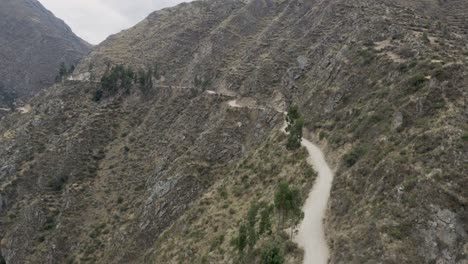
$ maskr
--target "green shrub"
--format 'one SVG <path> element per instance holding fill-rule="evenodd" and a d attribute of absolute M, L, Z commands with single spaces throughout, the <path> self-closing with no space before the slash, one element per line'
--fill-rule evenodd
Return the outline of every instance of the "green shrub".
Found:
<path fill-rule="evenodd" d="M 363 50 L 359 50 L 358 54 L 361 58 L 362 60 L 362 64 L 365 65 L 369 65 L 376 57 L 373 51 L 374 50 L 364 49 Z"/>
<path fill-rule="evenodd" d="M 450 79 L 449 72 L 445 69 L 442 67 L 438 67 L 433 71 L 432 76 L 435 78 L 440 81 L 442 81 Z"/>
<path fill-rule="evenodd" d="M 409 79 L 408 82 L 410 86 L 410 91 L 413 92 L 417 91 L 418 90 L 424 86 L 427 80 L 423 74 L 416 74 Z"/>
<path fill-rule="evenodd" d="M 50 188 L 54 191 L 61 191 L 68 180 L 68 178 L 69 177 L 61 175 L 63 176 L 58 176 L 53 178 L 49 181 L 48 186 Z"/>
<path fill-rule="evenodd" d="M 352 167 L 367 151 L 365 147 L 361 146 L 357 147 L 356 147 L 353 149 L 348 153 L 344 155 L 343 159 L 345 163 L 348 167 Z"/>
<path fill-rule="evenodd" d="M 100 89 L 98 90 L 97 90 L 93 98 L 93 101 L 98 102 L 102 99 L 103 95 L 103 91 Z"/>
<path fill-rule="evenodd" d="M 271 242 L 262 250 L 261 255 L 260 263 L 263 264 L 280 264 L 284 263 L 284 258 L 283 253 L 280 247 L 277 243 Z"/>
<path fill-rule="evenodd" d="M 461 139 L 464 141 L 468 141 L 468 133 L 467 133 L 463 135 L 462 134 Z"/>

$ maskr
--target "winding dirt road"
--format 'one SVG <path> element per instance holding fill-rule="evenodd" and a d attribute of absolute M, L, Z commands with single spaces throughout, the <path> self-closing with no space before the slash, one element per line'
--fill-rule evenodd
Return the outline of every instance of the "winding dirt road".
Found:
<path fill-rule="evenodd" d="M 325 215 L 333 178 L 333 173 L 327 163 L 321 150 L 315 145 L 303 137 L 301 144 L 307 149 L 309 155 L 307 162 L 313 166 L 318 173 L 318 176 L 314 185 L 303 207 L 304 215 L 303 221 L 299 227 L 297 235 L 294 240 L 299 246 L 303 248 L 305 253 L 304 258 L 304 264 L 325 264 L 328 262 L 329 254 L 327 243 L 325 237 L 323 222 Z"/>
<path fill-rule="evenodd" d="M 300 247 L 304 249 L 304 264 L 327 264 L 329 256 L 329 251 L 325 236 L 323 221 L 325 217 L 327 205 L 332 185 L 333 177 L 333 173 L 326 161 L 322 150 L 304 137 L 301 143 L 307 150 L 309 155 L 307 162 L 317 171 L 318 176 L 314 185 L 303 207 L 304 214 L 304 218 L 298 229 L 298 233 L 293 239 Z M 252 108 L 241 104 L 236 100 L 230 100 L 227 105 L 236 108 L 242 108 L 240 107 Z M 287 125 L 286 123 L 282 128 L 283 133 L 287 133 L 285 129 Z"/>

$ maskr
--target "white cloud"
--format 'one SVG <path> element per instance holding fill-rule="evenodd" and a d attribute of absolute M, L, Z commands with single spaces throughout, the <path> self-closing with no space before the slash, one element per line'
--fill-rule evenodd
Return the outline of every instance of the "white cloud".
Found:
<path fill-rule="evenodd" d="M 167 7 L 174 6 L 182 2 L 188 2 L 188 0 L 65 0 L 39 0 L 45 7 L 51 11 L 58 17 L 64 20 L 73 30 L 76 34 L 89 42 L 93 44 L 98 44 L 110 35 L 121 31 L 134 25 L 143 19 L 152 12 Z"/>

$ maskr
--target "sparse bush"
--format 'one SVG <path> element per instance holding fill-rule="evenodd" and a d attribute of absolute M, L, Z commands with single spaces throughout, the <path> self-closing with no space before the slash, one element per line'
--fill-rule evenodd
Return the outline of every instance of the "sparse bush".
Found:
<path fill-rule="evenodd" d="M 213 241 L 211 245 L 211 251 L 212 251 L 217 248 L 223 243 L 225 238 L 224 234 L 220 234 L 222 235 L 217 236 Z"/>
<path fill-rule="evenodd" d="M 429 44 L 430 42 L 430 40 L 427 33 L 425 31 L 422 35 L 422 40 L 424 43 Z"/>
<path fill-rule="evenodd" d="M 451 77 L 449 77 L 449 72 L 447 71 L 442 67 L 438 67 L 432 72 L 432 76 L 438 80 L 441 81 L 447 80 Z"/>
<path fill-rule="evenodd" d="M 194 86 L 197 87 L 205 89 L 209 87 L 211 85 L 211 81 L 210 79 L 198 76 L 197 75 L 194 79 Z"/>
<path fill-rule="evenodd" d="M 228 198 L 228 193 L 225 187 L 226 186 L 223 186 L 218 189 L 219 194 L 221 197 L 222 198 L 225 200 Z"/>
<path fill-rule="evenodd" d="M 328 134 L 326 132 L 322 131 L 319 133 L 319 139 L 322 140 L 327 138 L 328 136 Z"/>
<path fill-rule="evenodd" d="M 363 66 L 364 65 L 369 65 L 376 57 L 374 52 L 372 51 L 374 50 L 366 49 L 361 49 L 363 50 L 359 50 L 358 54 L 361 58 Z"/>
<path fill-rule="evenodd" d="M 53 178 L 49 181 L 48 186 L 50 188 L 54 191 L 61 191 L 68 180 L 68 178 L 69 177 L 61 175 L 63 176 L 58 176 Z"/>

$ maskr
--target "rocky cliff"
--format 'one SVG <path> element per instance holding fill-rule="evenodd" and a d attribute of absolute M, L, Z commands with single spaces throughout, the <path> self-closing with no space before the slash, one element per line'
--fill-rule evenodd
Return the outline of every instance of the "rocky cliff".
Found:
<path fill-rule="evenodd" d="M 207 263 L 231 263 L 237 255 L 229 243 L 252 201 L 270 202 L 278 180 L 285 179 L 304 190 L 313 184 L 313 173 L 308 171 L 303 154 L 288 152 L 278 131 L 284 120 L 279 112 L 292 103 L 298 104 L 306 122 L 307 136 L 327 150 L 327 158 L 336 170 L 325 227 L 333 263 L 464 263 L 467 256 L 467 151 L 468 23 L 468 5 L 465 1 L 275 0 L 229 1 L 211 0 L 194 2 L 156 12 L 133 28 L 111 37 L 93 50 L 78 66 L 72 80 L 57 85 L 33 99 L 30 112 L 11 115 L 0 122 L 0 179 L 1 253 L 8 263 Z M 115 66 L 122 64 L 142 74 L 127 79 L 115 72 Z M 288 263 L 300 262 L 300 252 L 287 245 Z M 227 103 L 234 98 L 244 101 L 251 108 L 231 109 Z M 111 88 L 100 83 L 102 76 L 120 76 Z M 251 262 L 258 261 L 254 248 Z"/>
<path fill-rule="evenodd" d="M 52 85 L 59 71 L 60 64 L 65 63 L 67 67 L 77 63 L 90 50 L 90 45 L 76 36 L 66 24 L 47 10 L 36 0 L 1 0 L 0 5 L 0 107 L 9 105 L 17 99 L 26 100 L 42 89 Z"/>

